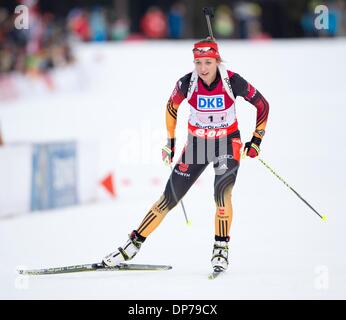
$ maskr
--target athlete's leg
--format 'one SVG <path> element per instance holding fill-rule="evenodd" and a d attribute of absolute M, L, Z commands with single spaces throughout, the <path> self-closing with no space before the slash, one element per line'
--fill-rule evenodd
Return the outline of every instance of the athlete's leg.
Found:
<path fill-rule="evenodd" d="M 153 205 L 139 226 L 135 231 L 138 235 L 145 238 L 151 234 L 159 225 L 170 210 L 174 208 L 187 192 L 207 166 L 207 164 L 193 164 L 177 163 L 174 168 L 166 185 L 163 195 Z"/>
<path fill-rule="evenodd" d="M 228 265 L 228 244 L 230 237 L 230 229 L 233 215 L 232 204 L 232 190 L 235 183 L 239 166 L 241 143 L 239 138 L 232 140 L 230 137 L 227 141 L 227 151 L 219 153 L 214 162 L 215 175 L 214 190 L 214 196 L 216 205 L 215 222 L 215 240 L 211 262 L 214 270 L 218 271 L 227 269 Z"/>
<path fill-rule="evenodd" d="M 214 189 L 214 197 L 216 205 L 215 224 L 215 240 L 220 241 L 229 241 L 230 228 L 231 226 L 233 213 L 232 206 L 232 190 L 236 180 L 237 173 L 239 166 L 239 162 L 232 160 L 227 160 L 227 168 L 223 174 L 215 176 Z"/>
<path fill-rule="evenodd" d="M 215 177 L 214 186 L 214 197 L 216 206 L 215 221 L 215 240 L 220 241 L 229 241 L 230 229 L 232 221 L 233 212 L 232 205 L 232 192 L 236 179 L 239 166 L 240 158 L 241 142 L 239 138 L 227 138 L 227 152 L 218 154 L 214 162 Z"/>

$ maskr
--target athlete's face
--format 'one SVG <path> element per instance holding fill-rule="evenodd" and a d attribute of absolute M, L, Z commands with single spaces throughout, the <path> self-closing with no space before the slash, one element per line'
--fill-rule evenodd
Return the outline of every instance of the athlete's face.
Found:
<path fill-rule="evenodd" d="M 220 63 L 219 61 L 214 58 L 199 58 L 194 60 L 196 70 L 199 76 L 202 80 L 208 84 L 212 83 L 215 80 L 217 72 L 217 68 Z"/>

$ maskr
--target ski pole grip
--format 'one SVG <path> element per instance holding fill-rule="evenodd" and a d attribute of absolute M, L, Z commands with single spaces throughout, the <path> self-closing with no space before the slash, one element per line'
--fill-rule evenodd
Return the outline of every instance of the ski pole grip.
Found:
<path fill-rule="evenodd" d="M 204 7 L 203 10 L 204 15 L 207 16 L 211 17 L 212 19 L 214 16 L 214 9 L 211 7 Z"/>
<path fill-rule="evenodd" d="M 212 7 L 204 7 L 203 10 L 203 12 L 206 18 L 209 34 L 209 35 L 213 40 L 214 38 L 211 23 L 210 18 L 213 18 L 214 16 L 214 11 Z"/>

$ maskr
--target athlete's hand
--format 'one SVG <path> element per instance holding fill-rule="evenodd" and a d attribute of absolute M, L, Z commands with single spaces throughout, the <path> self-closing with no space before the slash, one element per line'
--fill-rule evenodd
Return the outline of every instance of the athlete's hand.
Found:
<path fill-rule="evenodd" d="M 255 136 L 253 136 L 251 140 L 245 144 L 244 151 L 247 157 L 248 156 L 252 158 L 254 158 L 258 156 L 260 152 L 260 148 L 259 147 L 261 143 L 262 139 Z"/>
<path fill-rule="evenodd" d="M 175 138 L 169 139 L 171 138 L 167 139 L 167 143 L 162 149 L 162 158 L 163 162 L 167 165 L 171 164 L 173 160 L 175 149 Z"/>

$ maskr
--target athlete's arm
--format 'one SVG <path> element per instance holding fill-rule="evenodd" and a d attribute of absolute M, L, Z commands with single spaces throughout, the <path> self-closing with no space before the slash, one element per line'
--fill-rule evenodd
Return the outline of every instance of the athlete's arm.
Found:
<path fill-rule="evenodd" d="M 175 139 L 175 132 L 177 121 L 177 112 L 179 107 L 183 100 L 187 97 L 187 92 L 189 83 L 191 76 L 191 72 L 183 77 L 177 82 L 175 87 L 168 101 L 166 109 L 166 117 L 167 139 Z"/>

